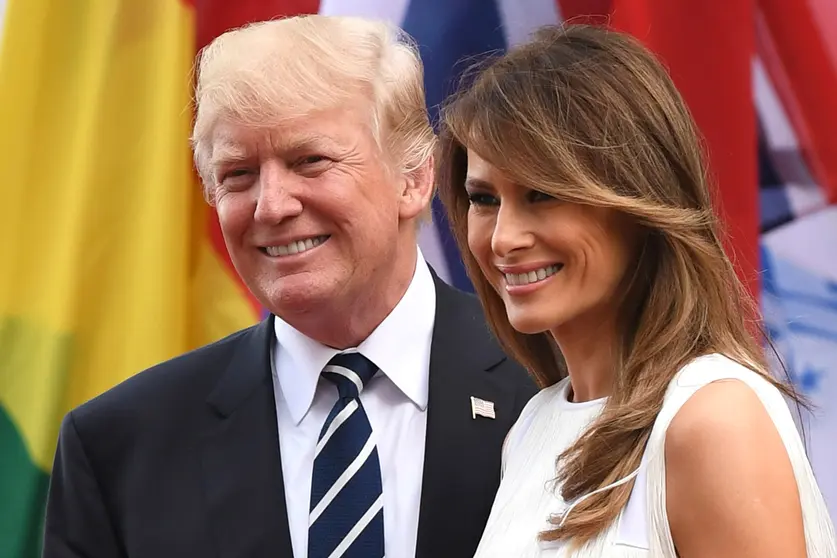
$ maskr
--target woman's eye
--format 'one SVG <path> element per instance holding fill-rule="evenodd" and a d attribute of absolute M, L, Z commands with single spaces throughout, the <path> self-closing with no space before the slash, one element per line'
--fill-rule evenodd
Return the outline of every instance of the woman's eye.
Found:
<path fill-rule="evenodd" d="M 474 206 L 486 206 L 497 205 L 498 201 L 496 197 L 492 195 L 484 193 L 474 192 L 472 193 L 468 193 L 468 199 L 470 204 Z"/>
<path fill-rule="evenodd" d="M 556 198 L 548 194 L 535 190 L 530 190 L 529 197 L 530 201 L 535 202 L 555 200 Z"/>

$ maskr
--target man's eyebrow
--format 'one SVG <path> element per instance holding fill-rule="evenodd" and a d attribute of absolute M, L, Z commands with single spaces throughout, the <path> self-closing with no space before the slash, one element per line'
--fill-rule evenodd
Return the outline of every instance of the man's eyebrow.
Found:
<path fill-rule="evenodd" d="M 212 173 L 217 172 L 220 167 L 241 163 L 251 158 L 244 149 L 234 144 L 225 143 L 213 149 L 212 153 L 209 160 L 209 167 Z"/>
<path fill-rule="evenodd" d="M 291 152 L 317 148 L 334 149 L 339 148 L 339 144 L 332 139 L 321 134 L 312 133 L 312 134 L 297 135 L 283 140 L 274 142 L 273 146 L 277 151 L 284 152 Z"/>
<path fill-rule="evenodd" d="M 324 149 L 333 150 L 340 149 L 340 145 L 332 139 L 320 134 L 306 134 L 275 141 L 273 147 L 277 153 L 290 153 L 315 149 Z M 246 161 L 253 156 L 243 147 L 233 142 L 223 141 L 213 149 L 210 159 L 210 167 L 216 168 L 222 165 Z"/>

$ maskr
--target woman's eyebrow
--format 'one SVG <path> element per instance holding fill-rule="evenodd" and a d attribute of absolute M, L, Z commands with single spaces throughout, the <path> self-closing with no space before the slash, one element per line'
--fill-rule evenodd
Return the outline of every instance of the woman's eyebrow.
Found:
<path fill-rule="evenodd" d="M 489 182 L 483 179 L 478 178 L 474 177 L 466 177 L 465 182 L 465 188 L 469 190 L 488 190 L 493 191 L 494 189 L 493 185 Z"/>

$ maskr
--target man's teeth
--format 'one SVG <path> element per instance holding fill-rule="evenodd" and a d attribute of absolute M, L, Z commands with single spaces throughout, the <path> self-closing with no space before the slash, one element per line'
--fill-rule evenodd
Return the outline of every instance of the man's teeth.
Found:
<path fill-rule="evenodd" d="M 530 271 L 526 273 L 514 274 L 510 273 L 504 274 L 507 284 L 511 286 L 521 286 L 543 280 L 559 271 L 563 266 L 563 264 L 555 264 L 536 270 Z"/>
<path fill-rule="evenodd" d="M 329 236 L 325 235 L 301 240 L 295 241 L 283 246 L 269 246 L 265 248 L 268 255 L 274 257 L 291 255 L 304 252 L 322 244 Z"/>

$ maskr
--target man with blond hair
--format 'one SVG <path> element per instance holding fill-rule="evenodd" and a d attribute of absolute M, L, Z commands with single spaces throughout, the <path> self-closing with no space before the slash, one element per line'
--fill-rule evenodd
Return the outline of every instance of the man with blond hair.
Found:
<path fill-rule="evenodd" d="M 505 356 L 488 331 L 476 299 L 444 284 L 426 264 L 417 245 L 417 227 L 427 217 L 433 192 L 434 136 L 425 107 L 421 63 L 411 42 L 387 24 L 359 19 L 306 16 L 250 25 L 221 36 L 201 53 L 196 94 L 197 111 L 193 135 L 195 159 L 209 202 L 216 207 L 229 255 L 244 283 L 271 315 L 258 325 L 145 371 L 67 414 L 62 425 L 49 496 L 44 541 L 45 558 L 172 557 L 471 557 L 476 549 L 499 482 L 502 440 L 535 389 L 524 370 Z"/>

